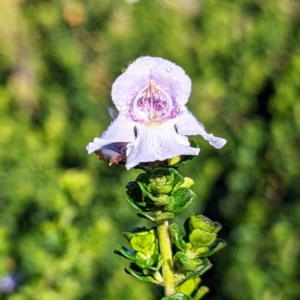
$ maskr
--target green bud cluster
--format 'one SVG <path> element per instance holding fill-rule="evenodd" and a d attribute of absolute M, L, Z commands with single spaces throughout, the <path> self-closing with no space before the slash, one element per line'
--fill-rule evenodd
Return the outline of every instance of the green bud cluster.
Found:
<path fill-rule="evenodd" d="M 123 246 L 118 246 L 113 252 L 131 261 L 130 266 L 125 269 L 127 273 L 143 281 L 150 282 L 157 284 L 161 284 L 161 275 L 160 277 L 158 271 L 161 267 L 162 260 L 159 253 L 157 235 L 156 228 L 152 228 L 148 229 L 144 227 L 136 228 L 131 231 L 127 231 L 123 233 L 126 238 L 130 244 L 133 250 L 131 250 Z"/>
<path fill-rule="evenodd" d="M 226 245 L 225 242 L 217 237 L 217 233 L 221 228 L 220 224 L 212 221 L 206 217 L 201 215 L 197 216 L 193 215 L 185 221 L 184 227 L 185 233 L 184 235 L 180 235 L 178 226 L 176 224 L 172 224 L 169 229 L 172 240 L 176 248 L 176 252 L 173 258 L 175 275 L 176 273 L 177 283 L 186 282 L 191 279 L 195 280 L 213 266 L 207 258 L 215 253 Z M 189 284 L 189 290 L 191 294 L 199 293 L 199 290 L 191 289 Z M 180 290 L 185 290 L 185 285 L 183 285 Z M 196 281 L 192 281 L 193 285 Z"/>
<path fill-rule="evenodd" d="M 148 173 L 143 173 L 138 176 L 135 181 L 127 183 L 127 191 L 125 195 L 126 200 L 138 211 L 138 216 L 143 217 L 153 222 L 160 222 L 174 218 L 175 214 L 179 213 L 185 209 L 195 196 L 193 192 L 189 189 L 193 182 L 190 178 L 185 178 L 178 173 L 176 169 L 172 168 L 164 168 L 158 167 Z"/>
<path fill-rule="evenodd" d="M 160 251 L 157 226 L 168 220 L 173 219 L 175 215 L 183 211 L 196 195 L 189 189 L 194 183 L 192 179 L 183 176 L 179 174 L 175 167 L 158 167 L 146 170 L 147 172 L 138 175 L 135 181 L 129 182 L 126 186 L 127 190 L 125 196 L 126 200 L 138 211 L 137 216 L 145 218 L 157 224 L 158 225 L 148 229 L 143 227 L 124 232 L 124 235 L 130 244 L 132 250 L 122 246 L 116 248 L 115 253 L 122 256 L 131 261 L 130 265 L 124 270 L 129 274 L 143 281 L 154 283 L 164 287 L 164 281 L 162 271 L 162 267 L 164 260 L 161 255 Z M 176 294 L 162 298 L 162 300 L 199 300 L 208 292 L 208 288 L 202 285 L 200 277 L 213 266 L 207 258 L 225 246 L 225 242 L 217 237 L 217 234 L 221 228 L 220 224 L 212 221 L 206 217 L 201 215 L 197 216 L 193 215 L 184 222 L 184 235 L 180 234 L 179 227 L 174 223 L 169 226 L 168 230 L 171 241 L 171 246 L 172 266 L 174 274 L 174 284 L 176 287 Z"/>

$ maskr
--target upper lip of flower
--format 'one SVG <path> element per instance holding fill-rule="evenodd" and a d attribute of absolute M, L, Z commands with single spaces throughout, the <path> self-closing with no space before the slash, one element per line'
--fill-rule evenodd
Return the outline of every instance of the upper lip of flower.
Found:
<path fill-rule="evenodd" d="M 96 138 L 86 147 L 89 153 L 105 148 L 114 151 L 104 151 L 103 155 L 110 158 L 111 162 L 120 161 L 114 159 L 117 153 L 126 160 L 126 167 L 129 169 L 139 164 L 166 159 L 181 155 L 197 155 L 201 149 L 191 147 L 186 136 L 195 135 L 200 135 L 216 148 L 220 148 L 225 145 L 226 140 L 215 137 L 211 134 L 207 134 L 204 128 L 186 108 L 185 105 L 190 94 L 191 84 L 189 78 L 182 69 L 173 63 L 160 58 L 142 57 L 131 64 L 125 72 L 117 78 L 112 87 L 112 99 L 120 113 L 117 117 L 110 108 L 110 114 L 115 119 L 100 139 Z M 122 143 L 122 147 L 126 149 L 126 153 L 115 148 L 116 143 Z M 114 144 L 114 149 L 109 147 Z"/>

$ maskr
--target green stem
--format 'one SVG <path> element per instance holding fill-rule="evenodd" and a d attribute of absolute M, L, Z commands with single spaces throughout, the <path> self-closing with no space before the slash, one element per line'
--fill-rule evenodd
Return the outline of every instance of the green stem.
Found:
<path fill-rule="evenodd" d="M 164 221 L 163 223 L 158 224 L 157 228 L 160 251 L 163 261 L 162 269 L 162 273 L 164 281 L 164 286 L 165 296 L 170 296 L 175 294 L 176 292 L 174 278 L 174 273 L 172 257 L 171 243 L 168 230 L 168 221 Z"/>

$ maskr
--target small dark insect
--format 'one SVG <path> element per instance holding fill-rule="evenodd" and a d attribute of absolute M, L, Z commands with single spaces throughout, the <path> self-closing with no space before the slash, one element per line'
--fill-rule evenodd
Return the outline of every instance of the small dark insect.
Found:
<path fill-rule="evenodd" d="M 178 130 L 176 125 L 174 125 L 175 130 L 178 135 Z"/>
<path fill-rule="evenodd" d="M 138 130 L 137 132 L 137 128 L 138 127 L 134 126 L 134 132 L 135 138 L 137 138 Z"/>

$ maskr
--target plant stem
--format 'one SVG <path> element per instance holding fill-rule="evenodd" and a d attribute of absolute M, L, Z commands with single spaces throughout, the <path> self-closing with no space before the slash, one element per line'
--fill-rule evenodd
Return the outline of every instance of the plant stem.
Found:
<path fill-rule="evenodd" d="M 170 296 L 175 294 L 176 292 L 174 278 L 174 271 L 173 266 L 172 255 L 171 244 L 168 229 L 168 221 L 165 221 L 157 225 L 158 236 L 160 251 L 163 260 L 162 269 L 162 273 L 164 281 L 164 288 L 165 296 Z"/>

